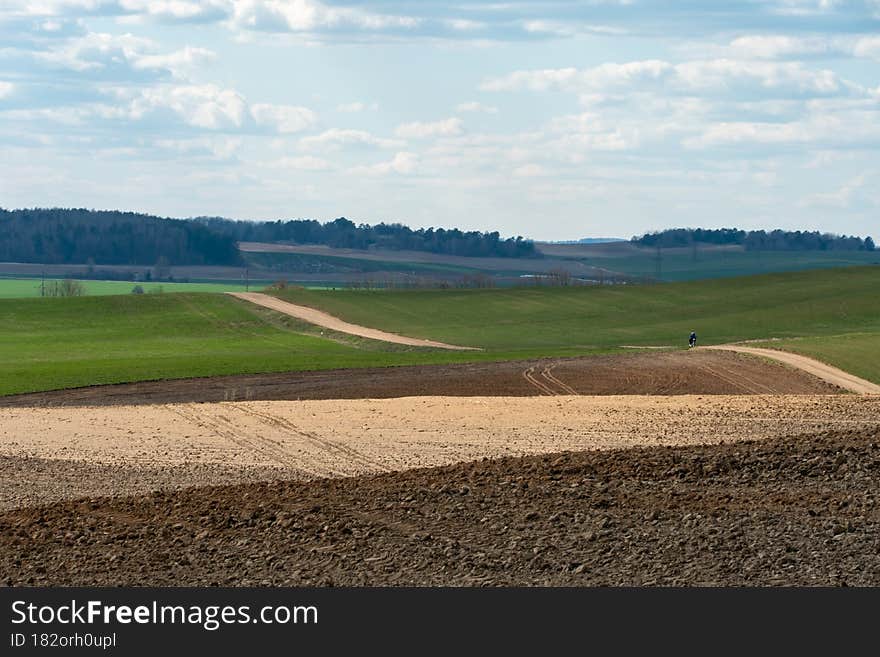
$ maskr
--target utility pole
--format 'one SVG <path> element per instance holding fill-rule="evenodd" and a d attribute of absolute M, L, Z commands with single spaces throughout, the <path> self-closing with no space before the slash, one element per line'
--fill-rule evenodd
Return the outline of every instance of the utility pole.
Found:
<path fill-rule="evenodd" d="M 41 280 L 41 287 L 40 285 L 41 293 L 41 297 L 45 297 L 45 268 L 42 269 Z"/>
<path fill-rule="evenodd" d="M 247 267 L 245 270 L 246 288 L 246 292 L 249 292 L 249 270 Z"/>

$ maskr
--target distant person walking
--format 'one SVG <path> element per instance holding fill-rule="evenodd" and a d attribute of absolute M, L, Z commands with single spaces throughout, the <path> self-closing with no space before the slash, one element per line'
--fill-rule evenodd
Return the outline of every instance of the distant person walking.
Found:
<path fill-rule="evenodd" d="M 697 335 L 695 331 L 691 331 L 689 338 L 689 347 L 695 347 L 697 343 Z"/>

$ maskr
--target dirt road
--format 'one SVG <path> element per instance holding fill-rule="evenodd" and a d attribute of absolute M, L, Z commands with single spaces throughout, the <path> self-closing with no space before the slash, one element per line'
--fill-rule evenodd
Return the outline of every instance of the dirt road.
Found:
<path fill-rule="evenodd" d="M 453 345 L 424 339 L 412 338 L 349 323 L 327 313 L 305 306 L 290 303 L 262 293 L 239 293 L 229 292 L 230 295 L 325 328 L 366 338 L 404 345 L 454 350 L 480 350 L 477 348 Z"/>
<path fill-rule="evenodd" d="M 880 428 L 880 397 L 843 395 L 687 396 L 417 397 L 385 399 L 249 402 L 128 407 L 38 408 L 0 409 L 0 507 L 7 508 L 86 496 L 105 495 L 262 479 L 305 479 L 346 476 L 448 464 L 485 458 L 555 452 L 562 450 L 601 450 L 640 446 L 709 444 L 804 434 L 835 428 Z"/>
<path fill-rule="evenodd" d="M 724 350 L 764 357 L 772 359 L 802 370 L 838 387 L 860 394 L 880 394 L 880 386 L 820 361 L 799 354 L 778 350 L 745 346 L 733 344 L 707 347 L 702 349 Z"/>

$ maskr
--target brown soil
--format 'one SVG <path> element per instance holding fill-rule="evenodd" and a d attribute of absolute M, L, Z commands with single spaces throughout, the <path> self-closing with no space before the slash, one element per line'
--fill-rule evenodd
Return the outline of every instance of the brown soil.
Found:
<path fill-rule="evenodd" d="M 0 513 L 0 580 L 10 585 L 704 585 L 880 585 L 880 433 L 876 430 L 834 432 L 818 436 L 699 447 L 651 448 L 511 458 L 387 474 L 302 483 L 278 482 L 65 503 Z"/>
<path fill-rule="evenodd" d="M 96 494 L 110 495 L 269 478 L 306 479 L 346 476 L 456 463 L 487 457 L 516 456 L 571 450 L 602 449 L 642 446 L 704 444 L 797 435 L 835 428 L 880 428 L 880 397 L 845 395 L 760 396 L 581 396 L 514 398 L 484 397 L 415 397 L 375 400 L 264 401 L 130 407 L 0 409 L 0 456 L 10 457 L 0 462 L 0 509 Z"/>
<path fill-rule="evenodd" d="M 407 396 L 529 396 L 554 394 L 612 395 L 748 394 L 763 393 L 790 394 L 828 394 L 842 391 L 806 373 L 760 359 L 727 352 L 701 351 L 697 352 L 638 353 L 575 358 L 427 366 L 414 366 L 230 376 L 110 385 L 0 397 L 0 407 L 120 405 L 256 400 L 389 398 Z"/>

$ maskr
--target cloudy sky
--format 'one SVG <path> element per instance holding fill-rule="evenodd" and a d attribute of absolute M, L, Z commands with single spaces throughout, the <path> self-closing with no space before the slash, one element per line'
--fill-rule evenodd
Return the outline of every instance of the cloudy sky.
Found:
<path fill-rule="evenodd" d="M 257 0 L 0 0 L 0 207 L 54 206 L 127 209 L 173 216 L 220 215 L 241 218 L 336 218 L 492 230 L 539 239 L 621 236 L 672 226 L 815 229 L 878 236 L 880 213 L 880 0 L 681 0 L 608 0 L 500 2 Z"/>

